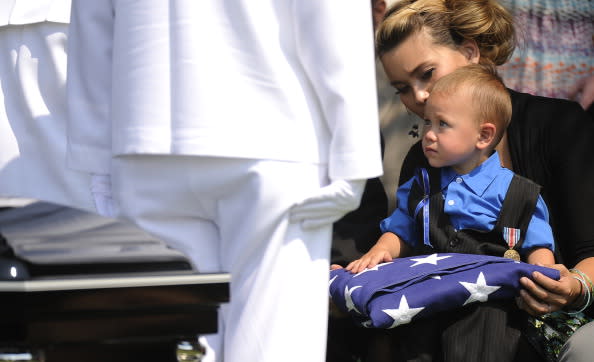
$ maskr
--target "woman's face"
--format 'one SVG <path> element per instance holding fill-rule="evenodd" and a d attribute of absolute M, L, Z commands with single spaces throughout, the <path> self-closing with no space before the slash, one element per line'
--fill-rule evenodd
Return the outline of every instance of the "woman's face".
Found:
<path fill-rule="evenodd" d="M 424 117 L 424 111 L 425 103 L 434 83 L 441 77 L 462 66 L 478 62 L 479 53 L 475 43 L 470 41 L 466 41 L 456 49 L 435 44 L 430 36 L 423 30 L 410 36 L 399 45 L 383 55 L 380 59 L 387 76 L 405 106 L 420 117 Z"/>

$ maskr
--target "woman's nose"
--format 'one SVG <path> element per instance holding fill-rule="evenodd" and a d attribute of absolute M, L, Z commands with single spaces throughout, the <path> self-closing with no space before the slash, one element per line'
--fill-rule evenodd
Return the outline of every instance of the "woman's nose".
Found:
<path fill-rule="evenodd" d="M 427 99 L 429 96 L 429 92 L 425 88 L 423 89 L 419 89 L 415 91 L 415 102 L 418 104 L 425 104 Z"/>

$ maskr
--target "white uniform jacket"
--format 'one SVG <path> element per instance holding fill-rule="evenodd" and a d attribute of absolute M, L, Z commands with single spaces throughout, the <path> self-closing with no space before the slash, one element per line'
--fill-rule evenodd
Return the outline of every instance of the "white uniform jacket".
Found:
<path fill-rule="evenodd" d="M 89 191 L 89 176 L 85 173 L 66 169 L 66 74 L 67 62 L 66 47 L 68 26 L 70 15 L 70 0 L 1 0 L 0 5 L 0 197 L 32 198 L 89 209 L 93 207 Z"/>
<path fill-rule="evenodd" d="M 71 0 L 2 0 L 0 3 L 0 26 L 13 25 L 24 25 L 45 22 L 51 22 L 69 24 Z"/>
<path fill-rule="evenodd" d="M 169 0 L 74 0 L 69 49 L 69 165 L 76 169 L 96 173 L 109 173 L 111 156 L 125 154 L 176 154 L 294 161 L 328 165 L 330 179 L 362 179 L 382 175 L 370 3 L 366 0 Z"/>

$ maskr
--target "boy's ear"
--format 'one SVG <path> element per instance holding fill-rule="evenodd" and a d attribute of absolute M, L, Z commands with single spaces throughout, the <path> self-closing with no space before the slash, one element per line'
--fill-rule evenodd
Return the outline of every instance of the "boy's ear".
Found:
<path fill-rule="evenodd" d="M 495 137 L 496 131 L 496 126 L 492 123 L 487 122 L 480 125 L 479 132 L 479 137 L 477 141 L 477 148 L 484 149 L 490 146 L 493 142 Z"/>

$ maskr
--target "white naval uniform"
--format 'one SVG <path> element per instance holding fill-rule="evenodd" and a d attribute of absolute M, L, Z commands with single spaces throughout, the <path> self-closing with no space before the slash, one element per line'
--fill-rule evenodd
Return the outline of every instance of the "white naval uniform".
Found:
<path fill-rule="evenodd" d="M 91 210 L 93 206 L 89 191 L 89 175 L 66 168 L 66 71 L 67 63 L 66 50 L 67 32 L 70 14 L 70 0 L 2 0 L 0 4 L 0 197 L 32 198 Z"/>
<path fill-rule="evenodd" d="M 288 220 L 289 208 L 334 180 L 363 180 L 382 175 L 375 80 L 371 12 L 369 0 L 258 0 L 92 0 L 74 0 L 69 47 L 69 166 L 95 174 L 111 174 L 114 198 L 119 207 L 119 216 L 131 220 L 187 254 L 199 271 L 231 271 L 231 302 L 224 310 L 224 360 L 229 361 L 324 361 L 326 333 L 328 265 L 331 225 L 310 231 Z M 222 360 L 223 349 L 216 348 L 218 360 Z"/>

